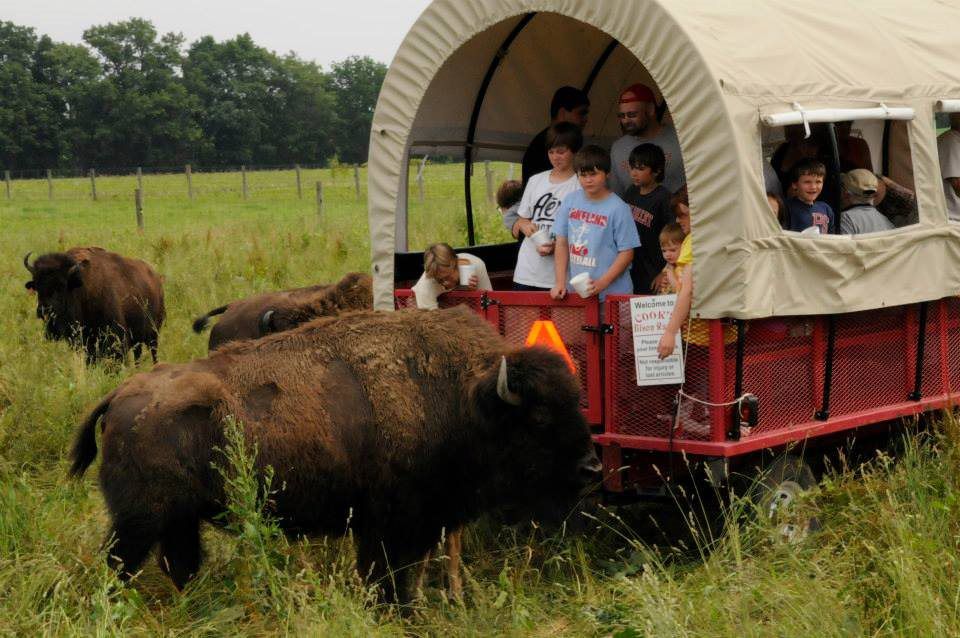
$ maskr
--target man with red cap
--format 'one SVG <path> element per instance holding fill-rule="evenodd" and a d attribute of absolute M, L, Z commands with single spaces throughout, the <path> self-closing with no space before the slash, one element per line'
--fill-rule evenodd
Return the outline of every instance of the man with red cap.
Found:
<path fill-rule="evenodd" d="M 644 143 L 651 143 L 660 147 L 666 158 L 663 185 L 673 194 L 685 183 L 684 171 L 679 144 L 675 129 L 669 125 L 661 124 L 657 117 L 656 100 L 653 92 L 649 87 L 638 83 L 627 88 L 621 94 L 618 107 L 618 120 L 623 136 L 614 142 L 611 148 L 612 169 L 610 179 L 612 190 L 622 197 L 631 184 L 628 161 L 631 151 L 637 146 Z"/>

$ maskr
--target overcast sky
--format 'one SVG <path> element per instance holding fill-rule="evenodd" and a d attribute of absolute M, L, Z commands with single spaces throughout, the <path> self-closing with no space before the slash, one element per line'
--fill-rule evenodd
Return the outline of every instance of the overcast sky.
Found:
<path fill-rule="evenodd" d="M 314 60 L 327 69 L 331 63 L 353 55 L 367 55 L 388 64 L 406 33 L 431 0 L 348 0 L 344 1 L 320 0 L 166 0 L 146 2 L 139 0 L 35 0 L 28 2 L 9 0 L 0 12 L 0 19 L 35 28 L 38 34 L 47 34 L 57 41 L 76 43 L 82 42 L 82 32 L 89 26 L 139 17 L 151 20 L 161 34 L 170 31 L 183 33 L 189 43 L 204 35 L 211 35 L 220 41 L 248 31 L 257 44 L 280 53 L 294 51 L 303 59 Z"/>

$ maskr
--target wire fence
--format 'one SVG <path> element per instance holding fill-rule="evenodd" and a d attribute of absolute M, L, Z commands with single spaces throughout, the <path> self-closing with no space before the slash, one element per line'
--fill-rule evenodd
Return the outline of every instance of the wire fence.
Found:
<path fill-rule="evenodd" d="M 354 196 L 358 201 L 366 197 L 366 167 L 355 164 L 252 165 L 201 167 L 187 164 L 182 166 L 138 167 L 100 167 L 92 169 L 44 169 L 2 170 L 0 189 L 0 202 L 55 202 L 127 200 L 132 198 L 135 191 L 140 191 L 138 197 L 153 199 L 195 199 L 232 197 L 244 200 L 256 197 L 295 198 L 305 200 L 316 200 L 319 208 L 326 196 L 336 192 L 338 198 Z M 519 165 L 484 162 L 477 165 L 484 172 L 474 180 L 485 189 L 488 201 L 493 201 L 497 178 L 513 179 L 515 171 L 519 177 Z M 411 158 L 409 183 L 412 200 L 424 203 L 427 160 L 419 158 Z M 431 180 L 457 182 L 456 172 L 443 169 L 456 167 L 441 161 L 436 167 L 442 169 L 432 175 Z"/>
<path fill-rule="evenodd" d="M 91 169 L 30 169 L 17 171 L 3 170 L 2 197 L 9 201 L 62 201 L 127 199 L 135 190 L 154 199 L 186 198 L 190 200 L 214 196 L 233 195 L 246 200 L 255 195 L 291 196 L 322 201 L 324 188 L 351 189 L 358 200 L 365 196 L 366 169 L 358 165 L 339 165 L 329 166 L 302 164 L 304 165 L 195 167 L 191 165 L 159 167 L 111 167 Z"/>

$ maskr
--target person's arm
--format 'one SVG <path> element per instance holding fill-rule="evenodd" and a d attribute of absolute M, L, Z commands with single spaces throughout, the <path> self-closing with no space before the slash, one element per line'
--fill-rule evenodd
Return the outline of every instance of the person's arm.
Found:
<path fill-rule="evenodd" d="M 634 249 L 631 248 L 620 251 L 611 266 L 602 276 L 593 281 L 592 287 L 589 291 L 591 296 L 600 293 L 612 284 L 625 270 L 629 268 L 632 262 L 634 253 Z"/>
<path fill-rule="evenodd" d="M 692 264 L 688 264 L 683 270 L 681 278 L 681 286 L 676 303 L 664 332 L 658 344 L 657 352 L 660 359 L 664 359 L 672 354 L 676 346 L 676 334 L 686 321 L 691 308 L 693 287 L 692 270 Z"/>
<path fill-rule="evenodd" d="M 533 203 L 534 191 L 539 181 L 535 180 L 533 184 L 527 182 L 524 188 L 517 210 L 517 220 L 512 229 L 514 237 L 519 239 L 521 235 L 528 236 L 536 232 L 536 227 L 531 220 L 533 213 Z"/>
<path fill-rule="evenodd" d="M 550 292 L 551 298 L 558 300 L 563 299 L 566 294 L 567 269 L 569 256 L 568 251 L 568 244 L 566 236 L 558 236 L 555 240 L 555 256 L 554 260 L 555 274 L 555 283 Z"/>
<path fill-rule="evenodd" d="M 519 204 L 516 204 L 504 211 L 502 221 L 506 230 L 511 233 L 515 240 L 517 238 L 516 226 L 519 218 L 518 214 Z"/>
<path fill-rule="evenodd" d="M 519 240 L 520 233 L 528 237 L 537 232 L 537 226 L 529 219 L 521 216 L 518 220 L 514 227 L 516 231 L 516 236 Z"/>

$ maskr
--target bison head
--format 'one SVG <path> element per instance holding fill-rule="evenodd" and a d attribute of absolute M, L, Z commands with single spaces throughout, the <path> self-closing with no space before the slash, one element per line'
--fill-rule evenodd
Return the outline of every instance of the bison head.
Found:
<path fill-rule="evenodd" d="M 31 279 L 25 283 L 25 287 L 36 292 L 38 301 L 37 317 L 44 321 L 47 336 L 52 339 L 61 339 L 71 337 L 75 326 L 79 318 L 79 303 L 77 291 L 83 286 L 83 272 L 90 262 L 86 260 L 78 261 L 66 253 L 52 253 L 40 256 L 31 264 L 29 260 L 30 253 L 26 254 L 23 261 L 24 265 L 31 275 Z"/>
<path fill-rule="evenodd" d="M 579 386 L 563 359 L 555 353 L 543 348 L 529 348 L 509 353 L 494 370 L 490 370 L 477 384 L 471 403 L 481 424 L 480 430 L 492 437 L 482 447 L 490 456 L 486 459 L 490 477 L 485 489 L 489 509 L 496 509 L 511 519 L 530 518 L 552 521 L 569 513 L 587 489 L 600 487 L 601 466 L 594 450 L 588 427 L 579 409 Z"/>

